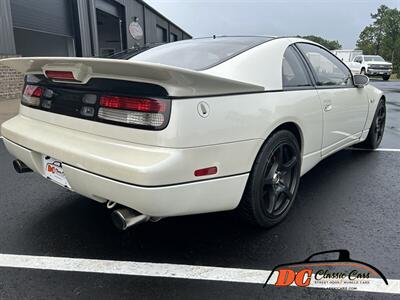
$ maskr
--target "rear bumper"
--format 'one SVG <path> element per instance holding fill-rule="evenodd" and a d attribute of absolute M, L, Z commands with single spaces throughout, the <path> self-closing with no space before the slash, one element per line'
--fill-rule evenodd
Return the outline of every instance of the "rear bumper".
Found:
<path fill-rule="evenodd" d="M 185 148 L 172 148 L 152 146 L 137 144 L 120 140 L 116 137 L 113 139 L 51 124 L 24 116 L 19 115 L 2 124 L 2 134 L 6 139 L 33 151 L 35 160 L 40 162 L 41 155 L 48 155 L 64 163 L 86 171 L 119 181 L 140 186 L 161 186 L 196 181 L 200 179 L 209 179 L 230 176 L 249 172 L 263 140 L 259 139 L 199 147 Z M 217 165 L 218 173 L 214 175 L 210 175 L 199 178 L 194 175 L 195 170 L 209 167 Z"/>
<path fill-rule="evenodd" d="M 63 164 L 65 175 L 73 191 L 99 202 L 105 202 L 110 200 L 122 205 L 129 207 L 145 215 L 156 217 L 164 217 L 221 211 L 234 209 L 239 203 L 245 187 L 248 178 L 248 174 L 243 174 L 188 183 L 170 185 L 155 187 L 145 187 L 122 182 L 88 172 L 68 164 Z M 4 138 L 4 142 L 7 149 L 10 153 L 22 161 L 29 167 L 36 172 L 44 176 L 44 167 L 41 161 L 42 154 L 31 150 L 16 144 Z"/>

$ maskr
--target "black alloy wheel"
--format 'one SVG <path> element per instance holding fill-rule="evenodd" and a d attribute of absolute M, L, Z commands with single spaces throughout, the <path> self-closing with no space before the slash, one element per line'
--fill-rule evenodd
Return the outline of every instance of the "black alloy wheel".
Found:
<path fill-rule="evenodd" d="M 295 199 L 300 179 L 301 159 L 301 154 L 299 145 L 297 140 L 293 133 L 287 130 L 282 130 L 273 134 L 265 143 L 259 153 L 255 162 L 239 207 L 239 211 L 244 219 L 252 224 L 264 227 L 270 227 L 280 222 L 287 214 Z"/>
<path fill-rule="evenodd" d="M 264 181 L 261 187 L 263 196 L 263 202 L 262 200 L 263 209 L 268 216 L 272 218 L 279 217 L 287 208 L 293 199 L 295 189 L 297 185 L 296 167 L 298 166 L 297 161 L 296 149 L 291 144 L 281 143 L 274 149 L 272 158 L 269 162 L 264 174 Z"/>
<path fill-rule="evenodd" d="M 386 110 L 385 105 L 379 105 L 376 117 L 376 121 L 374 122 L 375 127 L 374 127 L 376 143 L 379 145 L 381 142 L 383 137 L 386 120 Z"/>
<path fill-rule="evenodd" d="M 386 108 L 384 99 L 381 99 L 378 105 L 367 137 L 365 141 L 358 145 L 362 147 L 370 149 L 374 149 L 378 148 L 382 140 L 384 133 L 386 121 Z"/>

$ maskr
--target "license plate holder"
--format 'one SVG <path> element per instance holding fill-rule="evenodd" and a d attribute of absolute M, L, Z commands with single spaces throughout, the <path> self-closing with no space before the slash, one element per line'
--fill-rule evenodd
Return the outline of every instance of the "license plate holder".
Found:
<path fill-rule="evenodd" d="M 62 166 L 62 162 L 49 156 L 43 155 L 44 176 L 49 179 L 55 183 L 64 187 L 68 189 L 72 189 L 66 177 L 65 176 L 64 171 Z"/>

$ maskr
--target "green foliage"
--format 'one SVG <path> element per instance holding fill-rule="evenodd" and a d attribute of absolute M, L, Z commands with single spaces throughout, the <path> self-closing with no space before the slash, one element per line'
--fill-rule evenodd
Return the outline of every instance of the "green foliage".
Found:
<path fill-rule="evenodd" d="M 363 50 L 364 54 L 372 54 L 379 55 L 392 62 L 394 65 L 395 70 L 400 67 L 400 10 L 396 9 L 397 8 L 392 9 L 384 5 L 382 5 L 378 8 L 376 13 L 372 13 L 371 16 L 373 23 L 365 27 L 361 33 L 357 42 L 357 47 L 362 50 Z"/>
<path fill-rule="evenodd" d="M 304 36 L 301 38 L 307 39 L 320 44 L 329 49 L 330 50 L 342 49 L 342 45 L 336 40 L 328 40 L 318 36 L 310 35 L 308 36 Z"/>

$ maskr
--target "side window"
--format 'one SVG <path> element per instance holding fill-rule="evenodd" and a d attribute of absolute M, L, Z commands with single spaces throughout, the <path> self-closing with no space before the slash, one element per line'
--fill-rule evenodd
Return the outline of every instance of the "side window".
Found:
<path fill-rule="evenodd" d="M 347 69 L 345 65 L 332 54 L 329 52 L 317 46 L 310 44 L 303 43 L 299 43 L 298 46 L 306 58 L 308 62 L 312 68 L 315 74 L 318 87 L 319 86 L 329 86 L 348 87 L 352 87 L 353 85 L 351 72 Z"/>
<path fill-rule="evenodd" d="M 311 83 L 308 76 L 304 65 L 295 49 L 291 46 L 287 48 L 284 54 L 282 65 L 282 84 L 283 88 L 295 88 L 311 86 Z"/>
<path fill-rule="evenodd" d="M 359 56 L 355 58 L 354 61 L 358 63 L 362 63 L 362 57 Z"/>

